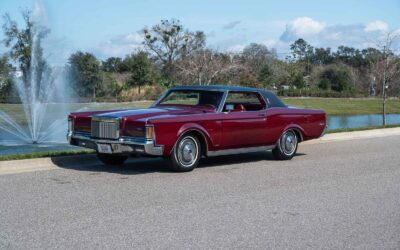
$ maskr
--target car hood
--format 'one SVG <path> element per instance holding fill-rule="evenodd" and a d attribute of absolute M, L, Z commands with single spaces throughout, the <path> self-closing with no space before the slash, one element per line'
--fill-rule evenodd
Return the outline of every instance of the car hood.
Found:
<path fill-rule="evenodd" d="M 165 115 L 172 116 L 196 114 L 207 112 L 210 112 L 210 110 L 194 108 L 184 107 L 168 107 L 162 108 L 156 107 L 158 108 L 135 109 L 127 110 L 122 110 L 100 113 L 92 115 L 96 117 L 113 118 L 119 119 L 134 120 L 138 121 L 142 120 L 144 121 L 154 117 L 167 116 Z"/>

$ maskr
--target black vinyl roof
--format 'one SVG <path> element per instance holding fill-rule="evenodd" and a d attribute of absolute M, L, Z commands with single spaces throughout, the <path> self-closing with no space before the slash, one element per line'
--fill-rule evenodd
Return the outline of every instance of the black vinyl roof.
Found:
<path fill-rule="evenodd" d="M 227 91 L 260 91 L 260 89 L 254 88 L 237 86 L 225 85 L 185 85 L 183 86 L 177 86 L 171 87 L 172 90 L 176 89 L 177 90 L 207 90 L 212 91 L 210 90 Z"/>
<path fill-rule="evenodd" d="M 245 91 L 257 92 L 261 93 L 263 96 L 268 102 L 268 106 L 271 107 L 287 107 L 273 92 L 266 90 L 248 87 L 237 86 L 225 85 L 185 85 L 183 86 L 175 86 L 170 88 L 170 90 L 193 90 L 214 91 L 234 91 L 247 92 Z"/>

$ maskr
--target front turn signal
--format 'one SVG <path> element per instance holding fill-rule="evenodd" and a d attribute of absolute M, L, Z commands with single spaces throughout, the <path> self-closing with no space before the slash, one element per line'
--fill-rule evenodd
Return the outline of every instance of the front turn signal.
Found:
<path fill-rule="evenodd" d="M 74 121 L 71 117 L 69 118 L 68 119 L 68 132 L 75 130 L 74 129 Z"/>
<path fill-rule="evenodd" d="M 152 126 L 146 126 L 146 139 L 154 139 L 154 127 Z"/>

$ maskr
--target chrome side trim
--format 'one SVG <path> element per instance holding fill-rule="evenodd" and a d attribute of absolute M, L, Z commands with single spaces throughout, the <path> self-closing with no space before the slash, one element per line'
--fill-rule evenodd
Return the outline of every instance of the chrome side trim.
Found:
<path fill-rule="evenodd" d="M 251 147 L 241 148 L 229 149 L 212 151 L 208 151 L 207 157 L 208 156 L 216 156 L 225 155 L 238 154 L 263 151 L 274 149 L 277 146 L 275 145 L 271 145 L 269 146 L 263 146 Z"/>

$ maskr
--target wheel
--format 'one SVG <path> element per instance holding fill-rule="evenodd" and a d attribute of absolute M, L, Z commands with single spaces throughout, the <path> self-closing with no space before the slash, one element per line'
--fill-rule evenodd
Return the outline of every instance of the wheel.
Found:
<path fill-rule="evenodd" d="M 272 151 L 273 154 L 275 159 L 282 160 L 288 160 L 293 158 L 293 157 L 296 153 L 298 146 L 298 139 L 296 133 L 292 130 L 286 130 L 281 136 L 279 140 L 277 145 Z"/>
<path fill-rule="evenodd" d="M 185 172 L 193 170 L 198 164 L 200 158 L 201 152 L 200 148 L 200 143 L 197 137 L 191 134 L 183 135 L 175 145 L 172 153 L 168 160 L 170 165 L 171 169 L 177 172 Z"/>
<path fill-rule="evenodd" d="M 109 154 L 97 153 L 97 155 L 100 161 L 106 165 L 117 166 L 121 165 L 127 160 L 128 156 L 121 155 Z"/>

